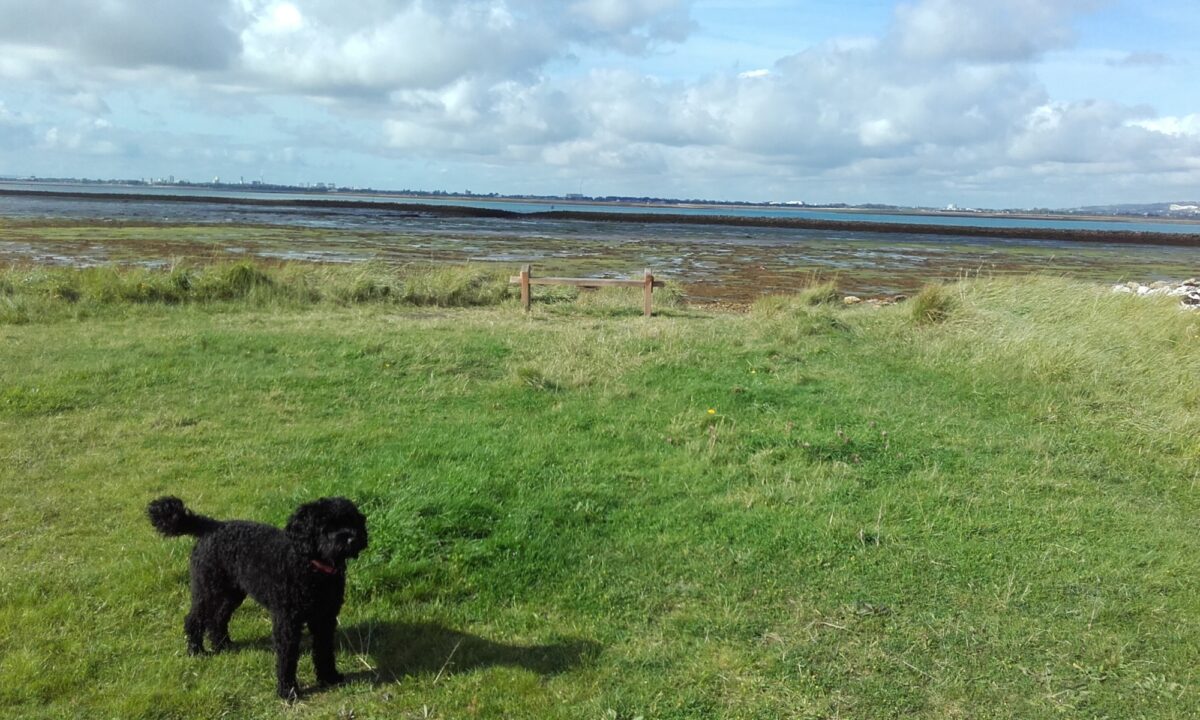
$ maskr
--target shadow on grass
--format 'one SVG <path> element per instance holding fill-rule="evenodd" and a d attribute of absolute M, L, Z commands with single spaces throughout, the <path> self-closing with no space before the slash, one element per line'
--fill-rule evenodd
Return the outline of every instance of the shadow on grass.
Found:
<path fill-rule="evenodd" d="M 438 623 L 408 623 L 380 622 L 353 625 L 339 629 L 339 662 L 350 681 L 364 681 L 386 685 L 408 676 L 427 674 L 445 676 L 498 666 L 521 668 L 542 675 L 558 674 L 579 666 L 597 655 L 602 646 L 592 641 L 572 638 L 549 644 L 529 645 L 507 644 L 448 628 Z M 365 663 L 372 665 L 371 669 L 362 669 Z"/>
<path fill-rule="evenodd" d="M 366 682 L 377 686 L 395 683 L 409 676 L 432 675 L 437 678 L 500 666 L 521 668 L 544 676 L 560 674 L 583 664 L 598 654 L 602 647 L 593 641 L 574 638 L 543 645 L 522 645 L 502 643 L 451 629 L 437 623 L 408 623 L 379 622 L 359 624 L 338 628 L 337 667 L 346 677 L 346 682 Z M 268 635 L 235 642 L 222 649 L 220 653 L 237 653 L 247 651 L 273 652 L 273 643 Z M 304 695 L 326 691 L 327 686 L 307 685 L 301 689 Z M 311 652 L 311 640 L 306 631 L 301 652 L 306 655 Z"/>

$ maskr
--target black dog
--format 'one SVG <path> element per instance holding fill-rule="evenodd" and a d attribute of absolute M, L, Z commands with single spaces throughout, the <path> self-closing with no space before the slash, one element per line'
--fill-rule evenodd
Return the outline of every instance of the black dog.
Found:
<path fill-rule="evenodd" d="M 146 510 L 154 527 L 165 536 L 193 535 L 199 538 L 192 552 L 190 566 L 192 605 L 184 623 L 189 654 L 203 653 L 202 637 L 206 632 L 215 652 L 229 645 L 228 622 L 247 594 L 267 608 L 272 615 L 278 695 L 288 699 L 298 696 L 296 674 L 303 625 L 307 624 L 313 637 L 313 662 L 319 683 L 336 684 L 344 679 L 335 667 L 334 634 L 344 595 L 346 562 L 366 548 L 368 539 L 365 516 L 346 498 L 323 498 L 300 506 L 289 519 L 284 530 L 252 521 L 220 521 L 191 512 L 178 497 L 164 497 L 151 502 Z"/>

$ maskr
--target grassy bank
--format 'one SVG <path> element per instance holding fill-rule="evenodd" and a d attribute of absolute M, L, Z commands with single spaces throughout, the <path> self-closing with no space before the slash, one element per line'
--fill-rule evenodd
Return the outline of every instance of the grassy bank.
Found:
<path fill-rule="evenodd" d="M 635 303 L 595 296 L 538 305 L 528 318 L 501 291 L 477 308 L 401 301 L 407 284 L 357 297 L 311 268 L 246 266 L 271 278 L 240 295 L 141 299 L 92 292 L 121 282 L 78 275 L 36 280 L 24 269 L 0 276 L 0 544 L 0 710 L 19 717 L 517 717 L 1191 718 L 1200 714 L 1200 587 L 1195 519 L 1200 506 L 1200 315 L 1180 312 L 1173 301 L 1113 295 L 1087 285 L 1046 279 L 958 284 L 894 307 L 842 309 L 822 292 L 760 301 L 747 316 L 681 311 L 644 322 Z M 147 500 L 173 492 L 206 514 L 281 522 L 299 502 L 324 494 L 350 495 L 369 515 L 373 545 L 353 567 L 339 642 L 349 686 L 311 693 L 290 709 L 273 700 L 268 618 L 249 604 L 233 620 L 234 653 L 187 658 L 181 632 L 189 541 L 157 538 L 142 515 Z M 285 292 L 291 272 L 318 295 Z M 188 288 L 221 286 L 198 271 Z"/>

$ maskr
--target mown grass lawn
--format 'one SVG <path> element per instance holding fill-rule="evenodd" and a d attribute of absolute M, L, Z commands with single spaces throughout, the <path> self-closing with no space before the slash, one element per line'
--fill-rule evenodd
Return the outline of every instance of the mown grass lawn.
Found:
<path fill-rule="evenodd" d="M 1200 537 L 1200 314 L 1059 279 L 954 285 L 944 322 L 916 323 L 905 304 L 874 311 L 771 298 L 746 315 L 677 310 L 653 319 L 556 303 L 525 317 L 513 302 L 482 308 L 223 302 L 141 304 L 75 317 L 24 315 L 0 328 L 0 710 L 5 717 L 684 718 L 1189 718 L 1200 716 Z M 182 634 L 189 541 L 158 538 L 143 515 L 147 501 L 169 492 L 204 514 L 282 522 L 298 503 L 329 493 L 353 497 L 368 515 L 373 545 L 352 567 L 340 634 L 340 663 L 352 683 L 310 692 L 294 707 L 274 699 L 268 616 L 249 602 L 235 617 L 233 653 L 188 658 Z M 314 682 L 305 658 L 300 681 Z"/>

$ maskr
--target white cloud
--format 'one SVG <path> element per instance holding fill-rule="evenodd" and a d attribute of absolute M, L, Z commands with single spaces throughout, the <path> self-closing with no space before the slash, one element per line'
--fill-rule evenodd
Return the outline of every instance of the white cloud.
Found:
<path fill-rule="evenodd" d="M 117 68 L 134 68 L 156 66 L 195 70 L 212 70 L 227 67 L 239 52 L 235 27 L 240 20 L 237 10 L 228 0 L 190 0 L 186 2 L 139 2 L 135 0 L 57 0 L 53 3 L 31 2 L 27 0 L 0 0 L 0 48 L 5 54 L 19 58 L 28 54 L 31 62 L 46 61 L 48 49 L 64 66 L 92 65 Z"/>
<path fill-rule="evenodd" d="M 1200 137 L 1200 113 L 1183 116 L 1167 116 L 1159 118 L 1133 120 L 1128 122 L 1129 125 L 1142 128 L 1153 132 L 1173 137 Z"/>
<path fill-rule="evenodd" d="M 864 148 L 872 148 L 883 147 L 900 144 L 908 140 L 908 136 L 897 130 L 890 119 L 884 118 L 866 121 L 860 124 L 858 134 L 860 142 Z"/>
<path fill-rule="evenodd" d="M 305 21 L 303 14 L 298 7 L 290 2 L 279 2 L 265 7 L 255 21 L 252 29 L 259 34 L 270 35 L 294 32 L 303 28 Z"/>
<path fill-rule="evenodd" d="M 528 154 L 522 148 L 565 142 L 577 137 L 583 132 L 580 117 L 572 112 L 570 103 L 563 93 L 545 84 L 527 86 L 514 82 L 494 84 L 479 81 L 461 80 L 444 89 L 398 93 L 393 99 L 398 116 L 384 121 L 385 138 L 388 147 L 421 153 L 448 151 L 479 155 Z"/>
<path fill-rule="evenodd" d="M 104 119 L 88 122 L 82 122 L 69 126 L 52 125 L 41 130 L 35 148 L 42 151 L 68 151 L 90 156 L 105 155 L 117 155 L 123 153 L 124 147 L 110 134 L 111 125 Z"/>
<path fill-rule="evenodd" d="M 568 5 L 568 17 L 573 23 L 572 33 L 578 37 L 600 38 L 628 52 L 644 52 L 656 41 L 665 40 L 678 42 L 685 39 L 694 26 L 689 14 L 690 1 L 680 0 L 578 0 Z"/>
<path fill-rule="evenodd" d="M 1068 21 L 1072 15 L 1095 4 L 1086 0 L 923 0 L 899 5 L 891 38 L 905 58 L 926 61 L 1011 62 L 1028 61 L 1049 50 L 1062 48 L 1071 44 L 1073 37 Z"/>
<path fill-rule="evenodd" d="M 406 2 L 362 1 L 349 6 L 341 0 L 296 0 L 286 3 L 243 0 L 246 13 L 253 20 L 241 31 L 244 67 L 269 87 L 336 96 L 386 93 L 411 89 L 443 88 L 461 79 L 489 78 L 498 82 L 519 79 L 531 81 L 548 61 L 568 56 L 575 46 L 611 47 L 629 53 L 642 53 L 658 42 L 682 41 L 689 30 L 688 3 L 681 0 L 583 0 L 565 5 L 524 0 L 410 0 Z"/>
<path fill-rule="evenodd" d="M 1150 134 L 1129 125 L 1129 121 L 1137 112 L 1113 103 L 1099 102 L 1053 103 L 1036 108 L 1010 142 L 1008 153 L 1011 160 L 1021 163 L 1047 163 L 1100 164 L 1144 161 L 1163 145 Z"/>
<path fill-rule="evenodd" d="M 826 176 L 883 186 L 896 177 L 908 177 L 936 192 L 950 182 L 981 187 L 1014 182 L 1014 178 L 1139 172 L 1152 168 L 1166 172 L 1186 170 L 1191 145 L 1180 141 L 1195 130 L 1195 117 L 1146 120 L 1147 110 L 1106 102 L 1052 102 L 1029 64 L 1040 53 L 1070 42 L 1063 20 L 1081 3 L 955 3 L 932 0 L 900 8 L 890 30 L 877 40 L 834 41 L 779 59 L 774 68 L 715 76 L 689 83 L 667 83 L 628 72 L 596 71 L 559 88 L 550 80 L 489 86 L 486 80 L 442 91 L 407 97 L 392 109 L 387 134 L 393 147 L 434 157 L 446 153 L 502 158 L 514 164 L 529 162 L 530 148 L 539 148 L 542 162 L 580 172 L 662 173 L 674 179 L 698 172 L 742 172 L 799 183 Z M 954 36 L 930 47 L 931 34 Z"/>
<path fill-rule="evenodd" d="M 1200 113 L 1178 112 L 1158 118 L 1152 108 L 1051 97 L 1036 75 L 1042 58 L 1070 50 L 1076 17 L 1096 5 L 1090 0 L 917 0 L 898 4 L 889 24 L 871 37 L 831 39 L 740 73 L 733 61 L 721 71 L 684 80 L 653 77 L 639 64 L 685 40 L 695 27 L 689 0 L 207 0 L 175 5 L 118 0 L 63 0 L 52 10 L 24 0 L 0 0 L 0 78 L 41 92 L 49 118 L 37 121 L 0 112 L 0 132 L 51 154 L 123 153 L 144 158 L 202 159 L 224 175 L 219 163 L 302 165 L 307 153 L 488 168 L 493 177 L 593 176 L 616 185 L 658 185 L 658 192 L 725 195 L 732 186 L 792 198 L 806 186 L 872 200 L 901 185 L 904 193 L 1018 187 L 1048 178 L 1139 177 L 1155 172 L 1193 178 L 1200 144 Z M 151 90 L 164 97 L 153 111 L 169 121 L 155 135 L 129 121 L 128 97 L 141 98 Z M 237 134 L 237 117 L 262 117 L 255 137 Z M 1129 53 L 1124 64 L 1152 66 L 1160 55 Z M 191 119 L 191 128 L 181 128 L 172 108 Z M 1095 53 L 1097 67 L 1121 52 Z M 126 113 L 113 110 L 124 93 Z"/>
<path fill-rule="evenodd" d="M 73 79 L 118 79 L 118 72 L 161 67 L 208 75 L 209 81 L 252 91 L 342 96 L 385 95 L 396 90 L 444 87 L 462 78 L 532 79 L 549 60 L 568 58 L 576 47 L 593 46 L 641 54 L 661 43 L 682 41 L 693 27 L 689 12 L 690 0 L 580 0 L 568 3 L 548 3 L 537 0 L 199 0 L 172 3 L 131 0 L 60 0 L 52 4 L 14 0 L 0 0 L 0 77 L 29 79 L 38 70 L 56 75 L 55 82 Z"/>
<path fill-rule="evenodd" d="M 277 6 L 269 6 L 260 19 L 242 33 L 244 67 L 271 88 L 332 95 L 368 93 L 385 94 L 397 89 L 442 87 L 462 77 L 487 76 L 499 79 L 538 67 L 553 55 L 554 48 L 537 27 L 520 27 L 505 6 L 479 3 L 451 3 L 437 5 L 412 2 L 393 12 L 347 22 L 339 2 L 310 2 L 305 6 L 304 22 L 293 25 L 288 33 L 279 31 Z"/>

